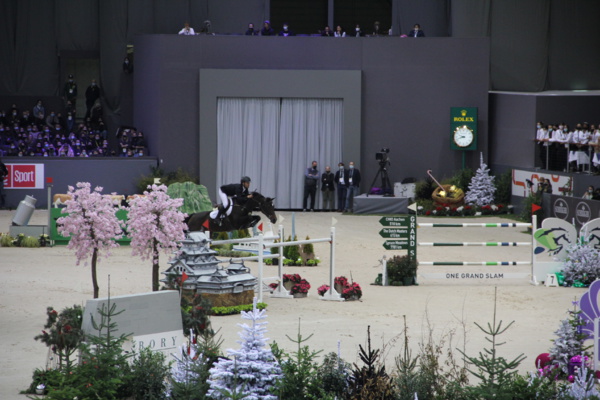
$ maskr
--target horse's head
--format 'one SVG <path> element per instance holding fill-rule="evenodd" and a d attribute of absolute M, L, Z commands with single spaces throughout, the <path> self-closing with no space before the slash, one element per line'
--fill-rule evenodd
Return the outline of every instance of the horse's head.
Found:
<path fill-rule="evenodd" d="M 256 201 L 261 212 L 268 217 L 271 223 L 276 223 L 277 219 L 273 202 L 274 198 L 270 198 L 264 196 L 258 192 L 252 192 L 252 198 Z"/>

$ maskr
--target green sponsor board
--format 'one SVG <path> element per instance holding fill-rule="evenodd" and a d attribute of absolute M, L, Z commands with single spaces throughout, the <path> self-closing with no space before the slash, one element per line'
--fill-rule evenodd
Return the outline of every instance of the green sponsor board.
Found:
<path fill-rule="evenodd" d="M 412 259 L 416 259 L 417 224 L 415 215 L 407 215 L 405 216 L 383 217 L 378 221 L 385 227 L 378 232 L 380 236 L 387 239 L 396 239 L 394 240 L 387 240 L 383 243 L 383 247 L 388 250 L 407 250 L 409 255 Z"/>
<path fill-rule="evenodd" d="M 61 213 L 64 208 L 53 207 L 51 210 L 51 214 L 50 239 L 53 240 L 55 245 L 66 245 L 70 242 L 70 237 L 65 237 L 58 233 L 57 228 L 57 219 L 66 215 Z M 128 214 L 126 210 L 117 210 L 116 215 L 119 220 L 126 221 L 127 219 L 127 214 Z M 126 236 L 125 237 L 126 232 L 124 230 L 122 238 L 117 240 L 117 243 L 124 245 L 129 245 L 131 240 Z"/>
<path fill-rule="evenodd" d="M 401 239 L 399 240 L 387 240 L 383 243 L 383 247 L 388 250 L 409 250 L 410 245 L 408 240 L 405 240 Z"/>
<path fill-rule="evenodd" d="M 411 216 L 399 216 L 395 217 L 382 217 L 379 221 L 382 226 L 388 226 L 409 227 L 411 219 Z"/>

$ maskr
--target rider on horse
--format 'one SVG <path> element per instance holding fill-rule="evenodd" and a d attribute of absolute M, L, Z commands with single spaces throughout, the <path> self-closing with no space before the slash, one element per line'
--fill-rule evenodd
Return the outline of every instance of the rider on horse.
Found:
<path fill-rule="evenodd" d="M 233 203 L 230 198 L 232 198 L 235 203 L 242 205 L 247 202 L 248 199 L 252 198 L 252 194 L 248 190 L 251 180 L 248 176 L 243 176 L 239 184 L 234 183 L 221 186 L 218 193 L 222 203 L 218 207 L 218 209 L 211 212 L 210 217 L 220 225 L 221 225 L 223 219 L 231 214 L 233 207 Z"/>

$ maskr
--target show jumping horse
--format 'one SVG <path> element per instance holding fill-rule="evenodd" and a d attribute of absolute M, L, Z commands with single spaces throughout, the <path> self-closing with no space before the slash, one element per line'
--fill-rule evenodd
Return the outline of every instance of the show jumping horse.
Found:
<path fill-rule="evenodd" d="M 277 220 L 273 203 L 274 198 L 268 198 L 257 192 L 252 192 L 252 197 L 247 200 L 244 205 L 234 204 L 231 214 L 223 219 L 220 225 L 214 220 L 209 217 L 210 211 L 194 213 L 187 217 L 185 222 L 188 226 L 188 231 L 195 231 L 226 232 L 236 230 L 252 228 L 260 221 L 260 216 L 256 215 L 252 215 L 252 211 L 261 211 L 264 215 L 268 217 L 271 223 L 275 223 Z"/>

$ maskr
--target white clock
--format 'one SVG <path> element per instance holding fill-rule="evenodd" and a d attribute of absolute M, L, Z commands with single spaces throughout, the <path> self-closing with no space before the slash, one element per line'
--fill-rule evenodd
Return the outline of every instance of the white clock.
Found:
<path fill-rule="evenodd" d="M 469 147 L 473 142 L 475 137 L 473 132 L 470 128 L 465 125 L 456 128 L 453 135 L 453 139 L 455 144 L 460 147 Z"/>

